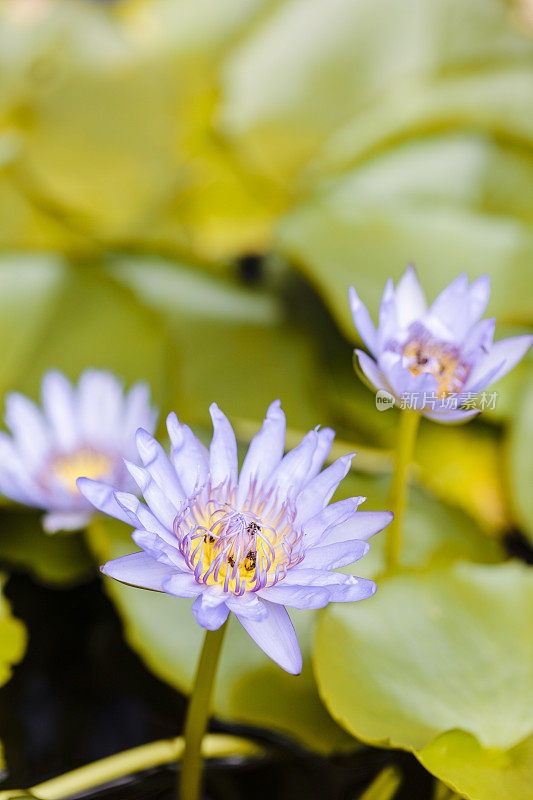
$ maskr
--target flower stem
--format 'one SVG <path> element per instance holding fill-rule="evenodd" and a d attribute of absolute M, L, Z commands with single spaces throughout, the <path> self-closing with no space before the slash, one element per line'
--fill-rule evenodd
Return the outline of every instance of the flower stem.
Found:
<path fill-rule="evenodd" d="M 394 519 L 387 529 L 387 536 L 385 544 L 385 559 L 387 571 L 393 571 L 399 568 L 402 537 L 403 521 L 406 504 L 406 484 L 409 467 L 411 463 L 420 419 L 420 415 L 415 411 L 406 409 L 401 411 L 400 422 L 395 453 L 394 471 L 389 496 L 389 506 L 394 514 Z"/>
<path fill-rule="evenodd" d="M 217 668 L 228 620 L 216 631 L 206 631 L 197 669 L 195 681 L 189 703 L 184 729 L 185 749 L 182 765 L 179 789 L 179 800 L 199 800 L 202 775 L 202 765 L 201 744 L 207 728 L 211 701 Z"/>

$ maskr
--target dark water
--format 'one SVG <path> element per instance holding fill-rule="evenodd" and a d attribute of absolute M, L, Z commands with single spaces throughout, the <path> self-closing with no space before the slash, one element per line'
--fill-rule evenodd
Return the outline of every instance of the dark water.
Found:
<path fill-rule="evenodd" d="M 186 700 L 152 675 L 123 641 L 120 621 L 97 580 L 73 589 L 53 589 L 39 585 L 26 575 L 14 574 L 7 584 L 6 593 L 16 616 L 24 620 L 29 628 L 29 647 L 23 662 L 16 667 L 12 679 L 0 692 L 0 738 L 4 744 L 10 771 L 0 789 L 27 787 L 97 759 L 152 740 L 176 736 L 181 730 Z M 252 796 L 256 799 L 353 800 L 386 763 L 399 763 L 405 777 L 399 800 L 425 800 L 431 797 L 431 779 L 412 757 L 399 753 L 369 749 L 343 757 L 320 758 L 288 742 L 254 730 L 254 736 L 270 741 L 274 754 L 268 761 L 236 767 L 213 762 L 209 767 L 205 795 L 213 800 L 238 800 Z M 161 768 L 143 773 L 90 796 L 126 800 L 170 800 L 177 777 L 172 768 Z M 249 734 L 249 729 L 219 724 L 215 719 L 211 729 Z"/>

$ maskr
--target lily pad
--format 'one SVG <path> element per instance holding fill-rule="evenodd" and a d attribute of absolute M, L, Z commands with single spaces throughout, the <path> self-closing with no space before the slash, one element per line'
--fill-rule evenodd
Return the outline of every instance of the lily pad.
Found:
<path fill-rule="evenodd" d="M 30 360 L 33 359 L 60 301 L 65 275 L 66 264 L 63 260 L 50 255 L 41 255 L 23 256 L 19 254 L 2 255 L 0 262 L 0 334 L 3 344 L 3 356 L 0 368 L 0 391 L 4 391 L 16 382 Z"/>
<path fill-rule="evenodd" d="M 527 613 L 533 598 L 533 576 L 525 565 L 514 563 L 487 566 L 459 561 L 447 567 L 422 573 L 411 573 L 383 579 L 374 598 L 366 603 L 330 606 L 320 618 L 314 652 L 314 665 L 320 693 L 335 719 L 356 737 L 373 744 L 419 751 L 444 732 L 459 729 L 475 736 L 483 748 L 511 749 L 531 734 L 533 727 L 530 710 L 533 699 L 533 634 L 531 614 Z"/>
<path fill-rule="evenodd" d="M 202 273 L 188 266 L 154 258 L 130 258 L 115 259 L 108 269 L 111 275 L 132 289 L 141 301 L 165 320 L 175 354 L 172 372 L 171 408 L 189 423 L 208 421 L 208 406 L 214 399 L 237 426 L 240 419 L 259 423 L 272 399 L 280 398 L 289 424 L 306 430 L 325 422 L 320 377 L 316 370 L 316 348 L 308 331 L 288 320 L 281 293 L 244 287 L 236 281 Z"/>
<path fill-rule="evenodd" d="M 468 800 L 530 800 L 533 781 L 533 735 L 508 750 L 482 747 L 474 735 L 464 731 L 454 730 L 445 733 L 435 739 L 416 755 L 420 762 L 431 772 Z"/>
<path fill-rule="evenodd" d="M 88 579 L 96 573 L 93 558 L 85 545 L 82 533 L 59 533 L 52 536 L 43 532 L 41 521 L 41 513 L 9 510 L 3 510 L 0 515 L 0 563 L 12 569 L 23 569 L 29 571 L 38 581 L 63 586 L 75 585 Z"/>
<path fill-rule="evenodd" d="M 9 85 L 0 94 L 1 108 L 20 140 L 20 154 L 11 162 L 6 182 L 22 195 L 32 212 L 21 205 L 14 225 L 17 241 L 41 237 L 55 224 L 62 230 L 66 247 L 81 242 L 92 250 L 126 244 L 195 252 L 213 258 L 264 246 L 281 199 L 275 186 L 242 168 L 226 141 L 213 130 L 212 122 L 219 95 L 216 67 L 226 47 L 254 20 L 264 1 L 223 0 L 219 4 L 151 2 L 120 4 L 112 15 L 103 3 L 54 2 L 23 16 L 9 6 L 1 12 L 2 72 L 9 76 Z M 10 241 L 7 228 L 0 237 Z"/>
<path fill-rule="evenodd" d="M 471 516 L 458 508 L 443 502 L 419 485 L 414 485 L 410 490 L 410 499 L 405 518 L 401 556 L 402 567 L 407 570 L 420 570 L 450 563 L 459 560 L 467 560 L 480 563 L 495 563 L 505 559 L 505 551 L 497 540 L 486 535 Z M 388 508 L 388 492 L 390 477 L 351 472 L 341 484 L 335 499 L 360 495 L 368 497 L 361 509 L 377 511 Z M 371 538 L 371 551 L 353 567 L 347 568 L 346 572 L 355 572 L 362 577 L 378 578 L 378 584 L 385 567 L 384 551 L 387 528 Z M 352 465 L 357 469 L 357 455 Z"/>
<path fill-rule="evenodd" d="M 519 401 L 518 413 L 512 421 L 510 437 L 510 473 L 511 477 L 510 486 L 513 494 L 512 498 L 515 512 L 525 531 L 533 544 L 533 498 L 531 488 L 531 451 L 533 444 L 533 372 L 527 383 L 523 386 Z"/>
<path fill-rule="evenodd" d="M 13 666 L 21 660 L 25 652 L 27 636 L 24 624 L 19 620 L 12 616 L 9 604 L 5 599 L 1 593 L 6 580 L 5 575 L 0 575 L 0 686 L 7 682 L 11 676 Z"/>
<path fill-rule="evenodd" d="M 309 186 L 317 170 L 331 174 L 374 152 L 385 143 L 405 138 L 413 131 L 467 127 L 504 130 L 532 138 L 532 120 L 527 104 L 527 70 L 531 68 L 531 44 L 513 25 L 506 5 L 498 0 L 460 4 L 446 0 L 428 4 L 422 0 L 410 0 L 400 6 L 393 0 L 337 0 L 334 12 L 319 0 L 302 3 L 283 2 L 228 54 L 222 75 L 224 89 L 219 124 L 226 135 L 236 141 L 253 166 L 274 176 L 277 180 Z M 298 173 L 307 166 L 305 183 Z"/>
<path fill-rule="evenodd" d="M 293 618 L 304 657 L 304 669 L 299 677 L 290 676 L 266 657 L 235 619 L 230 620 L 215 689 L 213 706 L 215 714 L 243 723 L 273 728 L 319 751 L 327 752 L 353 747 L 353 741 L 331 718 L 319 699 L 310 664 L 310 648 L 317 612 L 295 612 Z M 105 579 L 106 589 L 122 617 L 127 640 L 156 675 L 186 694 L 190 690 L 203 638 L 203 630 L 197 625 L 190 611 L 190 601 L 177 599 L 164 594 L 142 590 Z M 95 523 L 90 529 L 90 539 L 101 562 L 136 550 L 130 538 L 130 528 L 106 519 Z"/>
<path fill-rule="evenodd" d="M 503 480 L 504 452 L 496 432 L 487 427 L 472 425 L 463 427 L 436 425 L 431 423 L 423 426 L 417 442 L 416 461 L 419 468 L 418 476 L 420 481 L 448 503 L 457 505 L 476 519 L 480 525 L 493 535 L 509 528 L 510 522 L 507 499 Z"/>
<path fill-rule="evenodd" d="M 416 264 L 428 298 L 432 298 L 464 268 L 472 278 L 488 272 L 492 280 L 492 296 L 488 311 L 501 319 L 527 323 L 531 316 L 526 301 L 530 263 L 533 256 L 533 230 L 530 223 L 533 199 L 526 188 L 520 207 L 512 211 L 508 201 L 509 187 L 520 168 L 533 173 L 533 157 L 512 153 L 504 159 L 498 148 L 484 138 L 442 135 L 401 144 L 356 167 L 334 180 L 327 181 L 281 221 L 278 227 L 278 246 L 318 288 L 347 337 L 355 342 L 356 334 L 347 300 L 348 286 L 353 283 L 375 319 L 387 277 L 399 278 L 409 261 Z M 457 177 L 457 181 L 442 180 L 445 172 Z"/>
<path fill-rule="evenodd" d="M 128 383 L 141 379 L 149 383 L 157 401 L 161 402 L 166 390 L 166 365 L 171 356 L 164 335 L 163 327 L 158 317 L 136 300 L 133 295 L 115 282 L 94 265 L 82 267 L 69 264 L 64 267 L 60 297 L 45 329 L 34 343 L 35 349 L 32 353 L 31 370 L 26 363 L 19 366 L 20 375 L 15 385 L 22 391 L 36 393 L 44 371 L 51 367 L 59 368 L 75 380 L 85 367 L 109 368 Z"/>

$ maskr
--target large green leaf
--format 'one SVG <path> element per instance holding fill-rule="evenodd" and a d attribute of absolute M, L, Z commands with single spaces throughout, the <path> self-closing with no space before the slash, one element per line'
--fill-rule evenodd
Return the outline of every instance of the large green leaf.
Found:
<path fill-rule="evenodd" d="M 319 700 L 310 665 L 309 650 L 317 612 L 296 612 L 293 617 L 304 657 L 304 669 L 299 677 L 290 676 L 266 657 L 245 632 L 236 620 L 232 618 L 226 638 L 214 694 L 214 710 L 216 714 L 239 722 L 273 728 L 291 736 L 320 751 L 337 750 L 350 745 L 349 738 L 332 720 Z M 127 640 L 156 674 L 181 691 L 187 692 L 191 687 L 204 631 L 197 625 L 190 611 L 190 601 L 177 599 L 167 595 L 126 586 L 106 578 L 106 588 L 123 618 Z M 108 520 L 94 524 L 90 532 L 91 540 L 97 554 L 102 561 L 131 552 L 136 549 L 130 538 L 130 529 L 121 524 Z"/>
<path fill-rule="evenodd" d="M 43 531 L 40 519 L 41 513 L 4 510 L 0 515 L 0 563 L 8 565 L 12 569 L 23 569 L 29 571 L 35 578 L 46 583 L 68 586 L 86 580 L 95 574 L 94 562 L 83 541 L 82 534 L 61 533 L 51 536 Z"/>
<path fill-rule="evenodd" d="M 225 92 L 220 117 L 223 130 L 235 139 L 253 164 L 288 183 L 311 160 L 314 172 L 326 162 L 328 174 L 367 154 L 386 141 L 422 129 L 474 127 L 508 132 L 532 140 L 533 119 L 526 101 L 533 55 L 530 42 L 513 28 L 506 5 L 500 0 L 476 0 L 467 4 L 451 0 L 410 0 L 399 5 L 395 0 L 336 0 L 334 10 L 319 0 L 302 3 L 280 2 L 267 20 L 235 48 L 227 60 L 223 74 Z"/>
<path fill-rule="evenodd" d="M 416 460 L 419 470 L 417 474 L 421 482 L 447 503 L 457 505 L 473 516 L 491 534 L 504 531 L 510 527 L 510 519 L 504 483 L 503 469 L 505 460 L 502 446 L 496 431 L 479 425 L 457 426 L 452 427 L 428 423 L 423 426 L 417 441 Z"/>
<path fill-rule="evenodd" d="M 9 604 L 0 593 L 0 686 L 4 684 L 10 677 L 12 672 L 12 668 L 22 657 L 24 653 L 26 645 L 26 629 L 23 623 L 19 620 L 12 616 Z M 2 591 L 5 583 L 5 576 L 0 575 L 0 592 Z"/>
<path fill-rule="evenodd" d="M 211 257 L 264 245 L 274 213 L 281 204 L 276 188 L 241 168 L 226 143 L 212 131 L 212 119 L 218 96 L 215 66 L 225 48 L 262 8 L 265 0 L 225 0 L 216 4 L 161 0 L 123 4 L 111 15 L 104 4 L 57 1 L 24 16 L 9 6 L 2 10 L 0 41 L 5 43 L 1 65 L 5 83 L 0 86 L 0 108 L 10 123 L 9 131 L 18 135 L 19 151 L 0 180 L 0 197 L 24 196 L 29 210 L 19 202 L 11 241 L 8 231 L 0 231 L 0 237 L 19 245 L 45 234 L 54 244 L 53 225 L 63 230 L 63 247 L 71 249 L 82 242 L 88 248 L 116 242 L 193 250 Z"/>
<path fill-rule="evenodd" d="M 375 744 L 419 751 L 430 745 L 430 757 L 424 762 L 428 768 L 438 747 L 434 739 L 455 728 L 474 736 L 482 749 L 511 750 L 533 732 L 530 709 L 533 698 L 533 621 L 529 611 L 533 597 L 533 575 L 527 567 L 517 562 L 494 566 L 458 562 L 445 568 L 384 578 L 374 598 L 364 603 L 330 606 L 319 621 L 314 652 L 314 666 L 321 695 L 334 717 L 358 738 Z M 455 777 L 460 793 L 467 792 L 458 773 Z M 468 795 L 479 800 L 483 796 L 475 789 Z M 473 772 L 465 771 L 465 782 L 473 780 Z M 495 792 L 490 800 L 500 800 Z M 453 757 L 460 758 L 455 747 Z"/>
<path fill-rule="evenodd" d="M 278 397 L 281 401 L 290 426 L 307 429 L 325 421 L 323 411 L 321 377 L 316 368 L 317 351 L 312 338 L 301 326 L 291 322 L 281 297 L 271 292 L 245 288 L 236 282 L 200 273 L 185 265 L 154 258 L 128 258 L 115 261 L 109 268 L 110 274 L 133 289 L 138 298 L 166 320 L 175 353 L 172 375 L 172 407 L 183 420 L 206 422 L 209 404 L 215 400 L 234 421 L 262 419 L 270 402 Z"/>
<path fill-rule="evenodd" d="M 449 563 L 461 559 L 482 563 L 495 563 L 505 558 L 505 553 L 499 542 L 486 536 L 472 518 L 458 508 L 446 504 L 416 484 L 411 488 L 404 526 L 401 559 L 402 566 L 407 570 L 420 570 Z M 382 510 L 388 508 L 388 491 L 390 479 L 383 476 L 353 472 L 342 482 L 334 499 L 361 495 L 367 498 L 361 510 Z M 363 559 L 344 571 L 364 577 L 379 578 L 385 569 L 384 549 L 387 529 L 370 539 L 371 550 Z M 358 470 L 358 456 L 353 461 L 354 469 Z"/>
<path fill-rule="evenodd" d="M 330 606 L 319 622 L 315 652 L 315 667 L 321 693 L 333 715 L 355 734 L 366 741 L 419 750 L 441 733 L 458 727 L 472 733 L 487 747 L 510 748 L 531 733 L 532 723 L 528 704 L 533 700 L 532 617 L 526 611 L 533 597 L 533 573 L 519 563 L 490 566 L 459 562 L 444 569 L 383 579 L 376 597 L 363 604 Z"/>
<path fill-rule="evenodd" d="M 7 682 L 11 676 L 13 667 L 23 656 L 25 651 L 27 638 L 26 628 L 21 621 L 12 616 L 9 604 L 3 596 L 3 589 L 6 579 L 6 575 L 0 574 L 0 686 Z M 5 767 L 4 749 L 0 740 L 0 773 Z"/>
<path fill-rule="evenodd" d="M 484 138 L 459 135 L 443 135 L 399 145 L 337 179 L 328 182 L 309 199 L 282 220 L 278 233 L 278 243 L 282 250 L 297 263 L 324 296 L 331 310 L 349 338 L 357 338 L 347 299 L 348 285 L 354 284 L 375 319 L 387 277 L 399 278 L 408 262 L 415 261 L 423 285 L 430 300 L 464 268 L 472 279 L 487 272 L 492 278 L 492 296 L 488 311 L 510 321 L 528 321 L 531 313 L 526 300 L 530 265 L 533 255 L 533 201 L 528 182 L 520 183 L 517 178 L 520 170 L 533 175 L 533 158 L 512 150 L 504 154 Z M 516 186 L 516 200 L 509 202 L 510 186 Z M 453 183 L 446 175 L 457 177 Z"/>
<path fill-rule="evenodd" d="M 0 368 L 0 391 L 4 391 L 15 383 L 35 354 L 59 302 L 65 275 L 65 265 L 61 260 L 46 256 L 22 256 L 14 254 L 3 256 L 0 262 L 0 334 L 3 351 L 3 356 Z"/>
<path fill-rule="evenodd" d="M 510 484 L 515 513 L 529 537 L 533 542 L 533 499 L 531 489 L 531 452 L 533 444 L 533 372 L 530 372 L 530 377 L 522 386 L 522 391 L 518 400 L 519 404 L 518 412 L 512 421 L 509 452 L 510 456 Z"/>
<path fill-rule="evenodd" d="M 128 291 L 118 285 L 94 265 L 76 266 L 56 258 L 40 256 L 16 256 L 4 255 L 0 260 L 1 303 L 5 305 L 5 337 L 8 343 L 8 366 L 3 382 L 4 388 L 15 388 L 35 394 L 45 369 L 57 367 L 76 379 L 81 370 L 89 366 L 111 369 L 128 382 L 142 378 L 149 382 L 159 401 L 164 397 L 167 363 L 171 357 L 165 340 L 163 327 L 157 316 L 147 309 Z"/>
<path fill-rule="evenodd" d="M 456 730 L 444 733 L 429 744 L 420 752 L 416 754 L 421 763 L 431 772 L 459 792 L 461 796 L 473 800 L 530 800 L 533 781 L 533 737 L 528 738 L 508 750 L 501 750 L 483 747 L 472 734 Z"/>
<path fill-rule="evenodd" d="M 213 259 L 269 247 L 274 220 L 314 188 L 318 179 L 342 172 L 396 142 L 437 130 L 481 131 L 484 135 L 530 147 L 533 131 L 529 100 L 532 45 L 515 24 L 504 0 L 437 0 L 430 4 L 422 0 L 335 0 L 334 12 L 320 0 L 269 2 L 265 0 L 142 0 L 114 5 L 53 0 L 42 4 L 4 3 L 0 12 L 0 123 L 12 146 L 0 175 L 1 240 L 8 246 L 45 246 L 65 249 L 128 245 L 188 251 Z M 514 167 L 507 175 L 505 213 L 521 215 L 525 182 Z"/>

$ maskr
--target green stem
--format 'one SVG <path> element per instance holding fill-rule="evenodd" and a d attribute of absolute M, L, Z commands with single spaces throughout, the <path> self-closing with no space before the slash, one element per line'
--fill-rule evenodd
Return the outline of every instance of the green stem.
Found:
<path fill-rule="evenodd" d="M 186 718 L 184 734 L 185 740 L 185 750 L 182 763 L 179 792 L 179 800 L 199 800 L 202 772 L 202 763 L 201 746 L 207 727 L 216 673 L 227 623 L 227 620 L 217 631 L 206 631 L 197 669 L 195 681 L 190 700 Z"/>
<path fill-rule="evenodd" d="M 406 485 L 409 467 L 412 461 L 417 432 L 421 416 L 414 410 L 402 410 L 401 414 L 395 453 L 394 469 L 389 498 L 389 506 L 394 513 L 394 519 L 387 529 L 387 536 L 385 546 L 385 559 L 387 571 L 393 571 L 399 568 L 404 514 L 406 505 Z"/>
<path fill-rule="evenodd" d="M 398 769 L 393 766 L 388 766 L 383 769 L 376 777 L 359 798 L 359 800 L 391 800 L 396 793 L 401 782 L 401 775 Z"/>
<path fill-rule="evenodd" d="M 0 791 L 0 800 L 14 800 L 14 798 L 36 798 L 40 800 L 59 800 L 95 789 L 116 780 L 146 769 L 169 763 L 174 763 L 182 758 L 184 750 L 184 737 L 152 742 L 115 754 L 49 780 L 25 790 L 10 790 Z M 208 734 L 202 741 L 202 754 L 204 758 L 221 758 L 238 755 L 243 758 L 256 758 L 263 755 L 263 750 L 256 744 L 249 740 L 225 734 Z"/>

